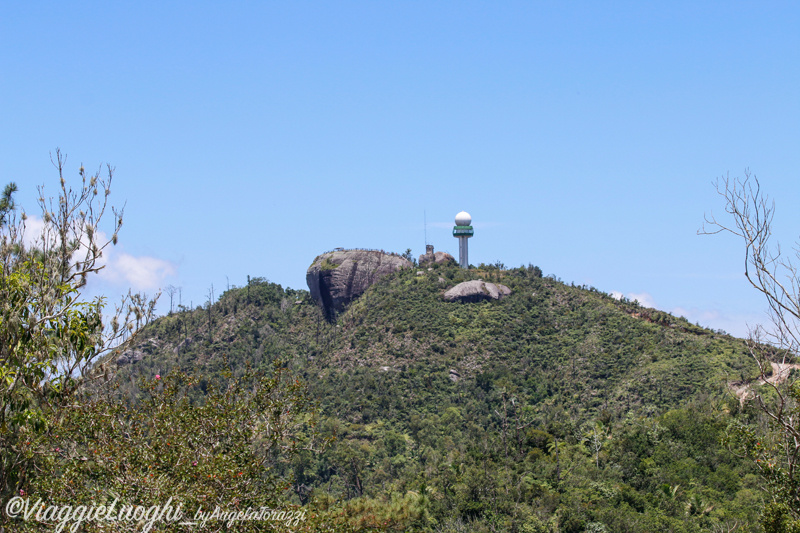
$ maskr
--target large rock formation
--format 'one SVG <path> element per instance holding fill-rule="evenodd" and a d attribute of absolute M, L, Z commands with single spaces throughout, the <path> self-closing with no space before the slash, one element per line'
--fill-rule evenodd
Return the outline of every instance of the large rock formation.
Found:
<path fill-rule="evenodd" d="M 426 253 L 419 256 L 418 264 L 422 266 L 427 263 L 437 264 L 451 262 L 455 263 L 455 260 L 453 256 L 445 252 L 434 252 L 434 248 L 433 245 L 426 245 Z"/>
<path fill-rule="evenodd" d="M 449 301 L 474 302 L 485 300 L 498 300 L 510 294 L 511 290 L 505 285 L 490 283 L 479 280 L 473 280 L 460 283 L 445 292 L 444 298 Z"/>
<path fill-rule="evenodd" d="M 411 262 L 400 256 L 379 251 L 357 250 L 338 250 L 317 256 L 307 272 L 306 280 L 312 297 L 322 308 L 330 321 L 335 315 L 342 312 L 348 304 L 365 292 L 367 288 L 382 277 L 399 269 L 412 266 Z"/>
<path fill-rule="evenodd" d="M 122 365 L 135 363 L 142 360 L 145 355 L 143 351 L 137 350 L 126 350 L 120 355 L 116 361 L 117 365 L 122 366 Z"/>

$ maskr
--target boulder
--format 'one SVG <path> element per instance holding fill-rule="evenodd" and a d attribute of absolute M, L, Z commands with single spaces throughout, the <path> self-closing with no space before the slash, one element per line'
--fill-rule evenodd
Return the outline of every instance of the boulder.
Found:
<path fill-rule="evenodd" d="M 484 300 L 498 300 L 510 294 L 511 290 L 506 286 L 499 284 L 490 283 L 479 280 L 473 280 L 460 283 L 445 292 L 444 297 L 447 301 L 476 302 Z"/>
<path fill-rule="evenodd" d="M 142 360 L 145 354 L 141 351 L 137 350 L 126 350 L 119 356 L 116 362 L 118 366 L 135 363 Z"/>
<path fill-rule="evenodd" d="M 328 320 L 333 320 L 337 314 L 343 312 L 347 305 L 357 298 L 382 277 L 403 268 L 411 267 L 412 263 L 399 255 L 380 251 L 362 250 L 337 250 L 317 256 L 308 270 L 306 280 L 312 297 L 323 309 Z"/>
<path fill-rule="evenodd" d="M 453 256 L 445 252 L 434 252 L 433 245 L 426 245 L 426 253 L 421 255 L 418 260 L 419 265 L 422 266 L 427 263 L 436 264 L 446 263 L 451 262 L 455 263 L 455 260 Z"/>

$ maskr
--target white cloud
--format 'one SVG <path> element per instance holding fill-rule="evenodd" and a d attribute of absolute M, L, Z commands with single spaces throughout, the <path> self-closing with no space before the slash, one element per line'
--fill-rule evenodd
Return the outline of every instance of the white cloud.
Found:
<path fill-rule="evenodd" d="M 704 327 L 723 330 L 735 336 L 743 338 L 747 336 L 750 328 L 767 321 L 766 317 L 758 314 L 729 314 L 723 311 L 716 309 L 707 309 L 675 307 L 669 312 L 675 316 L 684 317 L 692 323 L 697 323 Z"/>
<path fill-rule="evenodd" d="M 141 291 L 151 291 L 159 289 L 166 278 L 177 274 L 177 268 L 173 263 L 159 258 L 147 256 L 135 256 L 124 252 L 112 245 L 108 245 L 96 264 L 103 267 L 99 274 L 99 278 L 104 282 L 119 286 L 127 290 L 129 288 L 136 292 Z M 45 223 L 40 217 L 29 215 L 25 223 L 26 228 L 23 240 L 27 246 L 35 246 L 41 242 L 44 236 Z M 108 242 L 108 237 L 103 231 L 98 231 L 97 236 L 98 242 Z"/>
<path fill-rule="evenodd" d="M 696 307 L 688 308 L 677 306 L 667 311 L 674 316 L 682 317 L 694 324 L 699 324 L 703 327 L 717 330 L 721 330 L 738 337 L 747 337 L 749 328 L 765 321 L 765 317 L 755 314 L 729 314 L 718 309 L 701 309 Z M 631 301 L 638 300 L 639 304 L 646 307 L 659 309 L 653 297 L 648 292 L 623 294 L 619 291 L 611 291 L 609 295 L 618 300 L 624 297 Z"/>
<path fill-rule="evenodd" d="M 171 262 L 158 258 L 146 256 L 135 256 L 125 253 L 116 253 L 112 249 L 107 265 L 101 272 L 101 277 L 116 284 L 124 283 L 129 285 L 134 291 L 154 290 L 160 288 L 165 279 L 176 274 L 177 269 Z"/>
<path fill-rule="evenodd" d="M 656 304 L 653 298 L 650 294 L 645 292 L 639 293 L 630 293 L 624 294 L 618 291 L 612 291 L 608 294 L 619 301 L 624 297 L 631 301 L 637 301 L 641 306 L 651 308 L 656 308 Z"/>
<path fill-rule="evenodd" d="M 25 245 L 29 247 L 35 244 L 37 240 L 40 240 L 45 226 L 44 222 L 40 217 L 28 215 L 25 221 L 25 230 L 22 241 Z"/>
<path fill-rule="evenodd" d="M 52 248 L 56 247 L 60 241 L 60 237 L 58 233 L 54 231 L 54 226 L 46 224 L 43 219 L 35 215 L 27 215 L 25 222 L 25 229 L 22 237 L 22 241 L 27 247 L 36 248 L 41 248 L 45 246 Z M 86 242 L 83 240 L 85 236 L 81 235 L 82 241 L 74 256 L 76 259 L 84 257 L 87 251 Z M 97 242 L 106 242 L 109 240 L 106 234 L 101 231 L 97 231 Z M 105 265 L 107 261 L 105 254 L 98 257 L 97 264 L 100 266 Z"/>
<path fill-rule="evenodd" d="M 652 296 L 649 293 L 644 292 L 640 293 L 630 293 L 626 296 L 633 301 L 638 301 L 641 306 L 651 308 L 656 308 L 656 304 Z"/>

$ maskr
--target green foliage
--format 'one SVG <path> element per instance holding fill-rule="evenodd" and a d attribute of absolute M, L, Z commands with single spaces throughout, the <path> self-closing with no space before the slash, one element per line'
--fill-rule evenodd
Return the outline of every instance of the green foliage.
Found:
<path fill-rule="evenodd" d="M 306 293 L 263 281 L 226 292 L 209 310 L 180 312 L 158 320 L 142 333 L 143 360 L 120 367 L 117 378 L 123 395 L 137 396 L 136 377 L 171 371 L 193 371 L 201 382 L 217 384 L 222 372 L 238 373 L 249 364 L 260 369 L 277 359 L 306 379 L 321 408 L 320 433 L 334 441 L 324 454 L 299 453 L 291 462 L 294 498 L 315 516 L 306 526 L 342 530 L 501 531 L 693 531 L 737 527 L 737 531 L 755 531 L 761 504 L 754 469 L 720 443 L 733 414 L 741 412 L 723 383 L 757 376 L 757 370 L 741 341 L 691 325 L 683 319 L 615 299 L 592 288 L 571 286 L 542 276 L 535 266 L 506 271 L 492 265 L 479 272 L 436 264 L 421 276 L 409 268 L 379 281 L 330 325 Z M 501 301 L 467 304 L 444 302 L 442 293 L 457 282 L 478 278 L 504 283 L 513 293 Z"/>
<path fill-rule="evenodd" d="M 329 257 L 325 257 L 320 265 L 320 270 L 325 271 L 333 270 L 337 268 L 340 266 L 331 262 Z"/>
<path fill-rule="evenodd" d="M 107 243 L 98 240 L 111 177 L 87 176 L 81 167 L 82 186 L 74 192 L 61 175 L 61 191 L 58 200 L 41 198 L 43 231 L 31 241 L 24 238 L 25 216 L 16 217 L 10 185 L 0 203 L 0 495 L 4 503 L 13 495 L 26 497 L 32 506 L 40 498 L 44 505 L 84 509 L 119 501 L 119 505 L 160 506 L 172 499 L 193 510 L 218 506 L 225 510 L 286 506 L 292 482 L 292 462 L 301 452 L 313 454 L 327 445 L 317 437 L 315 406 L 301 382 L 281 357 L 265 359 L 256 371 L 240 363 L 234 376 L 223 356 L 215 362 L 213 378 L 180 372 L 143 374 L 135 383 L 116 380 L 108 390 L 110 370 L 142 325 L 148 323 L 155 302 L 132 294 L 121 303 L 122 312 L 103 322 L 103 300 L 81 301 L 79 290 L 89 275 L 103 268 L 99 261 L 105 246 L 116 243 L 122 213 L 114 212 L 113 235 Z M 269 305 L 277 298 L 281 313 L 288 308 L 285 297 L 295 295 L 257 279 L 246 293 L 246 305 Z M 52 515 L 48 521 L 25 520 L 1 513 L 1 531 L 61 531 Z M 112 524 L 90 521 L 66 526 L 88 531 L 128 530 L 144 524 Z M 204 312 L 206 346 L 213 345 L 214 314 Z M 245 521 L 237 531 L 262 531 L 263 523 Z M 182 531 L 183 524 L 157 525 L 159 531 Z M 219 531 L 217 522 L 197 527 L 197 531 Z M 55 159 L 60 175 L 64 158 L 58 152 Z M 176 333 L 189 326 L 178 319 Z"/>
<path fill-rule="evenodd" d="M 55 160 L 60 179 L 59 197 L 47 199 L 40 188 L 41 232 L 37 235 L 26 235 L 26 215 L 17 213 L 13 197 L 17 188 L 13 183 L 7 186 L 0 201 L 0 390 L 0 496 L 5 498 L 17 492 L 41 472 L 41 457 L 26 451 L 25 443 L 33 441 L 49 429 L 84 383 L 96 371 L 95 362 L 118 346 L 123 346 L 137 328 L 147 323 L 155 304 L 138 295 L 130 295 L 122 304 L 123 311 L 112 318 L 106 328 L 101 319 L 104 300 L 81 301 L 79 291 L 88 275 L 101 269 L 100 259 L 105 248 L 113 243 L 122 221 L 122 213 L 114 211 L 111 240 L 104 241 L 100 227 L 110 191 L 111 168 L 107 178 L 87 175 L 82 167 L 79 172 L 80 186 L 75 190 L 68 186 L 63 176 L 64 157 L 58 151 Z"/>
<path fill-rule="evenodd" d="M 775 501 L 774 505 L 765 507 L 763 521 L 772 525 L 773 530 L 778 531 L 776 524 L 791 521 L 797 521 L 800 516 L 800 476 L 797 472 L 796 456 L 797 450 L 796 431 L 789 421 L 795 420 L 800 413 L 800 382 L 794 382 L 785 389 L 785 396 L 772 400 L 781 407 L 769 406 L 770 412 L 779 413 L 780 418 L 765 416 L 766 412 L 762 413 L 760 423 L 756 425 L 748 420 L 736 420 L 728 426 L 725 442 L 735 452 L 753 461 L 765 482 L 770 494 Z M 770 401 L 768 397 L 762 397 L 762 401 Z M 785 519 L 780 517 L 786 515 Z"/>
<path fill-rule="evenodd" d="M 15 205 L 14 203 L 13 196 L 17 191 L 18 189 L 15 183 L 10 183 L 6 185 L 0 198 L 0 228 L 6 225 L 7 219 L 9 215 L 13 210 Z"/>
<path fill-rule="evenodd" d="M 193 401 L 191 392 L 198 387 L 197 379 L 181 373 L 153 377 L 140 385 L 147 394 L 133 409 L 110 394 L 87 390 L 82 391 L 75 405 L 62 411 L 43 434 L 25 443 L 24 452 L 42 457 L 39 467 L 45 473 L 22 487 L 22 493 L 45 502 L 68 502 L 73 505 L 103 505 L 117 498 L 120 505 L 161 506 L 171 498 L 182 503 L 186 510 L 221 508 L 226 511 L 286 505 L 292 481 L 287 465 L 299 451 L 325 445 L 315 438 L 316 418 L 304 386 L 279 365 L 270 373 L 247 372 L 240 379 L 231 378 L 223 389 L 209 388 L 201 403 Z M 12 524 L 16 530 L 46 530 L 53 525 L 20 520 Z M 260 531 L 264 524 L 244 522 L 236 531 Z M 101 523 L 85 523 L 85 531 L 103 531 L 105 526 Z M 183 526 L 173 524 L 164 530 L 180 531 Z"/>
<path fill-rule="evenodd" d="M 800 532 L 800 522 L 793 519 L 788 505 L 784 503 L 773 503 L 766 504 L 762 517 L 761 524 L 765 533 L 796 533 Z"/>
<path fill-rule="evenodd" d="M 34 457 L 23 451 L 20 443 L 45 429 L 58 408 L 77 387 L 73 372 L 64 371 L 64 367 L 80 367 L 93 359 L 102 330 L 99 314 L 99 304 L 78 304 L 74 302 L 76 290 L 70 286 L 48 283 L 41 262 L 32 259 L 22 263 L 19 270 L 0 276 L 0 344 L 3 348 L 0 361 L 0 444 L 3 450 L 1 475 L 3 494 L 7 495 L 25 483 L 26 471 L 32 468 Z"/>

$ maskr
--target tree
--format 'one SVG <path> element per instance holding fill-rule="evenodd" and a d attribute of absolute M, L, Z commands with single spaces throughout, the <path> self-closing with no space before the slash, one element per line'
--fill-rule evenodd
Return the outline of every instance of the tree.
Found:
<path fill-rule="evenodd" d="M 597 421 L 593 424 L 588 424 L 589 428 L 583 435 L 583 440 L 588 446 L 595 456 L 596 467 L 599 469 L 599 454 L 603 447 L 605 441 L 608 437 L 608 428 L 604 427 L 600 421 Z"/>
<path fill-rule="evenodd" d="M 729 427 L 728 442 L 735 451 L 754 460 L 766 482 L 773 502 L 764 510 L 763 525 L 769 531 L 782 531 L 800 527 L 800 522 L 787 525 L 800 519 L 800 415 L 800 382 L 790 378 L 789 371 L 796 360 L 800 343 L 800 277 L 797 272 L 800 261 L 800 243 L 795 247 L 793 257 L 784 256 L 779 245 L 770 243 L 775 205 L 763 191 L 757 178 L 746 170 L 744 179 L 724 177 L 716 182 L 717 192 L 725 199 L 725 210 L 732 222 L 720 221 L 712 215 L 706 217 L 701 234 L 729 233 L 740 238 L 744 245 L 744 265 L 746 280 L 764 296 L 768 306 L 770 327 L 757 326 L 749 331 L 747 346 L 758 367 L 759 380 L 763 385 L 754 395 L 755 401 L 768 422 L 767 430 L 737 423 Z M 774 524 L 783 524 L 776 530 Z"/>
<path fill-rule="evenodd" d="M 411 248 L 407 248 L 406 250 L 401 256 L 416 266 L 417 262 L 415 258 L 413 257 Z"/>
<path fill-rule="evenodd" d="M 173 313 L 174 309 L 173 303 L 175 294 L 179 292 L 179 287 L 174 287 L 176 286 L 169 284 L 165 289 L 165 291 L 169 297 L 170 301 L 170 309 L 169 314 L 171 315 Z"/>
<path fill-rule="evenodd" d="M 109 246 L 116 244 L 123 219 L 123 211 L 109 208 L 113 219 L 109 225 L 110 237 L 105 231 L 114 168 L 107 166 L 105 174 L 88 174 L 82 165 L 79 171 L 80 185 L 73 190 L 63 175 L 67 157 L 57 150 L 52 161 L 58 172 L 60 186 L 57 198 L 48 197 L 43 186 L 38 189 L 40 217 L 32 218 L 16 207 L 12 196 L 18 188 L 12 183 L 6 187 L 0 203 L 0 394 L 0 497 L 16 492 L 34 475 L 37 457 L 25 451 L 23 442 L 31 442 L 31 436 L 41 433 L 88 379 L 102 375 L 104 369 L 95 364 L 116 349 L 120 350 L 153 315 L 155 301 L 138 294 L 127 294 L 110 319 L 103 315 L 105 299 L 83 300 L 80 291 L 90 275 L 104 268 L 103 255 Z M 28 232 L 29 226 L 40 228 L 35 232 Z"/>

